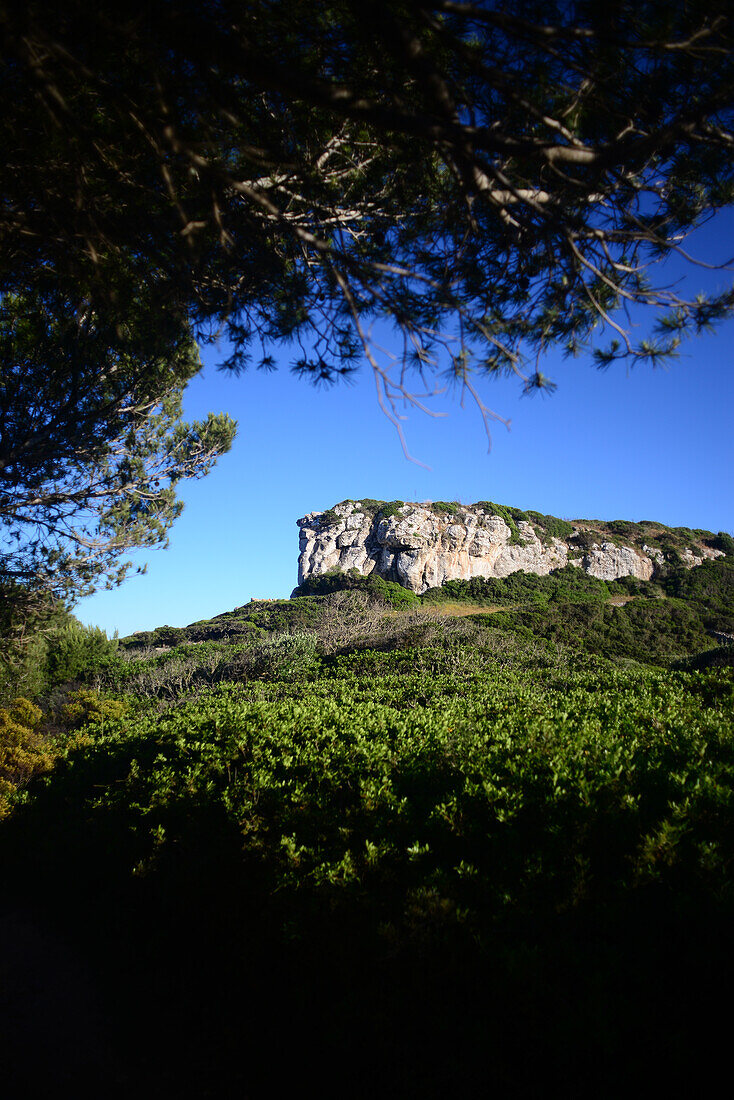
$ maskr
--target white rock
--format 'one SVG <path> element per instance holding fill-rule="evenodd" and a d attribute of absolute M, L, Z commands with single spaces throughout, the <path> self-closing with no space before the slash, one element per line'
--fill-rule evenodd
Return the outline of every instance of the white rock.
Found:
<path fill-rule="evenodd" d="M 299 584 L 308 577 L 336 570 L 356 569 L 365 576 L 373 572 L 419 593 L 453 579 L 505 577 L 518 571 L 545 575 L 570 563 L 599 579 L 612 580 L 629 575 L 645 580 L 651 579 L 655 567 L 666 561 L 661 551 L 643 544 L 642 550 L 605 541 L 582 552 L 576 545 L 556 538 L 543 542 L 530 522 L 520 521 L 517 526 L 521 542 L 512 542 L 512 531 L 503 518 L 480 508 L 465 508 L 454 514 L 436 514 L 427 505 L 405 504 L 394 515 L 384 518 L 361 511 L 360 501 L 335 506 L 336 523 L 321 525 L 322 513 L 312 513 L 299 520 Z M 703 548 L 698 556 L 689 549 L 682 551 L 683 564 L 691 567 L 722 555 L 722 551 Z"/>
<path fill-rule="evenodd" d="M 658 564 L 662 565 L 665 561 L 664 555 L 660 549 L 651 547 L 646 544 L 643 544 L 643 551 Z"/>
<path fill-rule="evenodd" d="M 596 578 L 609 581 L 630 575 L 643 580 L 649 580 L 653 573 L 653 562 L 647 555 L 641 554 L 630 547 L 618 546 L 610 542 L 603 542 L 600 548 L 594 547 L 584 556 L 583 565 L 587 573 Z"/>

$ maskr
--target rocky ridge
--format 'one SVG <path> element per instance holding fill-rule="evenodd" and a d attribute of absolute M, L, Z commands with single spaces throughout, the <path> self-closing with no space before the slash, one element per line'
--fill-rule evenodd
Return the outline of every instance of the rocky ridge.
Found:
<path fill-rule="evenodd" d="M 354 570 L 364 576 L 375 573 L 385 579 L 395 581 L 419 594 L 453 579 L 500 578 L 520 570 L 543 575 L 572 564 L 598 579 L 611 580 L 630 575 L 648 581 L 664 563 L 674 561 L 689 568 L 723 555 L 723 551 L 709 544 L 717 539 L 711 533 L 667 528 L 655 523 L 630 524 L 619 521 L 607 525 L 594 521 L 565 521 L 482 502 L 476 505 L 359 501 L 344 501 L 328 511 L 311 513 L 297 521 L 300 530 L 299 585 L 312 576 Z M 619 529 L 629 535 L 620 538 Z"/>

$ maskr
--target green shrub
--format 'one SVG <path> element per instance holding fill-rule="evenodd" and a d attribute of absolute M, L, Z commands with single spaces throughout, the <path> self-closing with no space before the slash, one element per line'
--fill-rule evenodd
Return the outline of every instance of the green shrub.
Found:
<path fill-rule="evenodd" d="M 363 591 L 378 600 L 395 608 L 412 606 L 419 604 L 419 597 L 410 590 L 397 583 L 383 579 L 374 572 L 366 576 L 353 568 L 346 572 L 336 569 L 330 570 L 323 574 L 310 576 L 294 590 L 294 596 L 305 597 L 323 597 L 340 591 Z M 315 625 L 323 611 L 322 605 L 315 604 L 311 624 Z"/>
<path fill-rule="evenodd" d="M 78 729 L 89 724 L 97 724 L 102 725 L 106 722 L 115 722 L 125 717 L 129 712 L 129 705 L 124 701 L 108 698 L 95 691 L 83 688 L 69 694 L 66 701 L 61 710 L 62 719 L 68 729 Z"/>
<path fill-rule="evenodd" d="M 549 515 L 545 515 L 535 511 L 528 511 L 527 514 L 528 519 L 536 528 L 540 528 L 540 537 L 546 541 L 553 538 L 564 540 L 569 538 L 573 533 L 574 529 L 574 525 L 568 521 Z"/>
<path fill-rule="evenodd" d="M 561 597 L 543 606 L 526 606 L 501 612 L 496 617 L 497 624 L 512 629 L 520 627 L 530 630 L 533 636 L 602 656 L 615 661 L 633 660 L 641 663 L 668 665 L 671 661 L 712 648 L 705 618 L 695 605 L 676 599 L 636 599 L 621 607 L 611 606 L 603 600 L 568 601 Z"/>
<path fill-rule="evenodd" d="M 707 545 L 714 549 L 721 550 L 728 557 L 734 557 L 734 539 L 729 533 L 721 531 L 715 537 L 706 539 Z"/>
<path fill-rule="evenodd" d="M 48 685 L 52 687 L 69 681 L 83 680 L 99 666 L 100 662 L 116 653 L 118 645 L 117 638 L 109 639 L 104 631 L 97 627 L 86 626 L 73 619 L 72 621 L 51 635 L 48 640 L 48 652 L 46 660 Z"/>
<path fill-rule="evenodd" d="M 734 744 L 728 710 L 734 683 L 727 675 L 623 671 L 603 666 L 583 673 L 538 671 L 531 678 L 504 671 L 375 677 L 371 671 L 307 683 L 222 689 L 166 713 L 90 730 L 90 740 L 64 749 L 67 763 L 31 801 L 25 824 L 37 823 L 34 858 L 48 858 L 68 878 L 70 860 L 89 865 L 72 869 L 75 890 L 83 874 L 115 884 L 115 898 L 134 875 L 161 876 L 169 888 L 205 866 L 229 836 L 233 858 L 207 892 L 207 902 L 227 908 L 241 887 L 250 906 L 254 891 L 271 916 L 280 911 L 307 938 L 329 914 L 363 911 L 357 926 L 380 935 L 388 925 L 413 940 L 416 892 L 435 890 L 447 902 L 437 934 L 457 934 L 465 949 L 511 918 L 537 926 L 590 902 L 607 905 L 655 882 L 691 901 L 702 891 L 731 905 L 731 804 L 734 791 Z M 305 639 L 283 638 L 282 650 L 299 651 Z M 234 938 L 240 935 L 237 921 L 222 922 Z"/>
<path fill-rule="evenodd" d="M 121 649 L 125 650 L 129 649 L 146 648 L 153 646 L 155 639 L 155 631 L 141 631 L 119 640 L 119 645 Z"/>
<path fill-rule="evenodd" d="M 398 500 L 385 503 L 380 509 L 379 513 L 380 519 L 387 519 L 399 513 L 405 502 Z"/>
<path fill-rule="evenodd" d="M 300 632 L 289 634 L 279 634 L 241 648 L 231 660 L 225 662 L 219 671 L 219 678 L 224 680 L 243 681 L 266 679 L 277 681 L 298 681 L 315 675 L 320 667 L 320 659 L 317 649 L 317 643 L 313 634 Z"/>
<path fill-rule="evenodd" d="M 85 689 L 68 700 L 70 723 L 86 729 L 49 745 L 38 736 L 38 709 L 22 699 L 0 716 L 0 759 L 10 776 L 5 806 L 13 812 L 0 831 L 0 874 L 9 897 L 32 898 L 39 912 L 67 921 L 94 960 L 110 959 L 108 998 L 119 1005 L 122 1024 L 141 1007 L 141 977 L 155 988 L 150 1020 L 173 1019 L 183 1073 L 190 1074 L 185 1046 L 201 1043 L 205 1094 L 212 1091 L 212 1043 L 201 1041 L 200 1018 L 215 1046 L 251 1075 L 242 1047 L 262 1016 L 268 1030 L 284 1004 L 304 1006 L 298 1025 L 315 1051 L 314 1077 L 323 1070 L 322 1037 L 336 1027 L 335 1045 L 348 1044 L 368 1021 L 371 1059 L 377 1033 L 406 1048 L 429 1023 L 440 1045 L 450 1017 L 462 1064 L 468 1050 L 486 1071 L 486 1038 L 507 1023 L 491 1054 L 514 1087 L 528 1042 L 555 1023 L 541 1061 L 560 1044 L 565 1071 L 568 1036 L 605 1057 L 650 1025 L 649 1001 L 637 1010 L 641 991 L 660 989 L 660 1040 L 680 1017 L 666 1011 L 686 968 L 720 976 L 719 961 L 729 957 L 733 908 L 734 680 L 721 652 L 689 663 L 705 671 L 678 672 L 633 662 L 666 660 L 706 645 L 705 615 L 731 613 L 731 560 L 667 577 L 668 600 L 644 598 L 661 589 L 642 581 L 607 584 L 570 567 L 545 577 L 520 573 L 501 579 L 449 582 L 437 598 L 504 604 L 498 615 L 375 615 L 395 632 L 370 634 L 320 660 L 315 635 L 292 627 L 307 616 L 363 610 L 367 602 L 307 597 L 237 609 L 195 629 L 268 621 L 288 631 L 232 643 L 189 644 L 127 664 L 143 677 L 159 675 L 159 698 L 144 712 L 136 698 L 125 716 L 118 701 Z M 348 574 L 333 579 L 386 599 L 416 601 L 412 593 L 380 578 Z M 618 588 L 637 597 L 623 609 L 605 602 Z M 454 1065 L 441 1079 L 442 1093 L 456 1091 Z M 13 793 L 52 764 L 49 776 Z M 241 681 L 202 690 L 225 675 Z M 667 951 L 654 966 L 649 957 L 661 943 Z M 424 1082 L 437 1064 L 428 1049 Z M 688 1042 L 680 1024 L 674 1042 Z"/>
<path fill-rule="evenodd" d="M 580 600 L 603 600 L 609 598 L 610 592 L 606 582 L 599 580 L 572 566 L 567 566 L 544 576 L 518 571 L 504 578 L 473 578 L 469 580 L 454 580 L 446 582 L 441 587 L 428 590 L 420 597 L 424 603 L 435 604 L 450 601 L 470 602 L 479 605 L 510 605 L 529 602 L 546 604 L 549 599 Z"/>
<path fill-rule="evenodd" d="M 40 697 L 48 688 L 47 662 L 48 650 L 48 640 L 46 634 L 38 632 L 21 641 L 14 639 L 0 639 L 0 701 L 9 702 L 20 692 L 32 698 Z"/>
<path fill-rule="evenodd" d="M 594 545 L 599 545 L 603 540 L 603 536 L 592 530 L 584 528 L 580 528 L 570 539 L 572 545 L 585 553 L 593 549 Z"/>
<path fill-rule="evenodd" d="M 640 530 L 639 525 L 630 521 L 620 520 L 614 520 L 604 524 L 604 525 L 611 533 L 629 541 L 634 541 L 640 537 Z"/>
<path fill-rule="evenodd" d="M 60 602 L 47 593 L 0 578 L 0 702 L 9 702 L 19 695 L 31 698 L 40 697 L 48 688 L 48 674 L 47 659 L 50 638 L 70 624 L 79 625 Z"/>
<path fill-rule="evenodd" d="M 187 640 L 187 628 L 166 625 L 156 628 L 152 633 L 152 640 L 151 644 L 154 646 L 176 646 Z"/>
<path fill-rule="evenodd" d="M 734 633 L 734 562 L 727 558 L 704 562 L 699 566 L 690 569 L 682 568 L 672 570 L 659 582 L 668 596 L 684 601 L 698 616 L 704 628 Z"/>
<path fill-rule="evenodd" d="M 378 599 L 396 609 L 420 606 L 420 598 L 411 590 L 395 582 L 385 580 L 372 572 L 366 579 L 364 590 Z"/>
<path fill-rule="evenodd" d="M 11 720 L 30 729 L 35 729 L 41 721 L 43 714 L 42 709 L 24 697 L 17 697 L 14 701 L 8 712 Z"/>
<path fill-rule="evenodd" d="M 33 777 L 49 770 L 53 765 L 55 754 L 54 745 L 37 731 L 43 712 L 25 697 L 17 697 L 9 708 L 0 708 L 0 819 L 10 812 L 13 794 L 28 783 Z"/>

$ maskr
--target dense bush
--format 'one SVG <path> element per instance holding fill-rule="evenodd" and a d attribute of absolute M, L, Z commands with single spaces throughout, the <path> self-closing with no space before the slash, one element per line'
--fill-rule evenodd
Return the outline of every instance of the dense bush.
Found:
<path fill-rule="evenodd" d="M 0 641 L 0 703 L 10 703 L 19 693 L 35 699 L 47 690 L 47 664 L 48 644 L 46 635 L 39 631 L 21 639 L 6 640 L 5 646 Z"/>
<path fill-rule="evenodd" d="M 734 557 L 734 539 L 728 532 L 719 532 L 717 535 L 706 540 L 708 545 L 713 549 L 721 550 L 728 557 Z"/>
<path fill-rule="evenodd" d="M 418 605 L 420 599 L 412 591 L 395 582 L 389 581 L 373 573 L 365 576 L 355 569 L 344 572 L 334 568 L 322 574 L 309 576 L 294 591 L 293 596 L 325 596 L 333 593 L 347 591 L 357 591 L 366 593 L 375 599 L 395 608 L 404 608 Z M 318 620 L 319 614 L 317 610 L 310 622 L 314 623 Z"/>
<path fill-rule="evenodd" d="M 182 627 L 173 627 L 168 625 L 164 625 L 155 629 L 152 633 L 150 644 L 156 647 L 175 646 L 187 640 L 187 629 Z"/>
<path fill-rule="evenodd" d="M 456 600 L 472 602 L 478 605 L 504 605 L 530 601 L 545 603 L 549 599 L 606 599 L 611 594 L 607 583 L 592 577 L 574 566 L 567 566 L 545 576 L 518 571 L 504 578 L 473 578 L 469 581 L 455 580 L 446 582 L 439 588 L 429 589 L 421 598 L 425 603 L 434 604 Z"/>
<path fill-rule="evenodd" d="M 0 703 L 10 703 L 17 695 L 34 698 L 48 689 L 47 658 L 50 638 L 72 623 L 78 625 L 61 602 L 6 579 L 0 579 Z"/>
<path fill-rule="evenodd" d="M 587 528 L 579 528 L 570 540 L 572 546 L 578 548 L 578 550 L 585 553 L 600 545 L 604 540 L 602 536 L 595 531 Z"/>
<path fill-rule="evenodd" d="M 101 662 L 115 654 L 118 646 L 117 639 L 108 639 L 106 633 L 98 627 L 83 625 L 74 619 L 49 637 L 47 644 L 46 673 L 47 682 L 50 687 L 70 681 L 83 680 L 99 666 Z M 161 631 L 173 631 L 171 627 L 163 627 Z"/>
<path fill-rule="evenodd" d="M 719 889 L 729 856 L 729 803 L 734 794 L 734 740 L 726 708 L 734 698 L 734 680 L 681 674 L 615 672 L 608 667 L 598 672 L 568 673 L 559 684 L 552 669 L 529 680 L 514 673 L 477 673 L 470 680 L 445 677 L 355 678 L 353 674 L 299 686 L 284 696 L 277 683 L 264 693 L 226 687 L 162 716 L 105 722 L 88 741 L 72 743 L 46 797 L 41 789 L 33 797 L 39 808 L 73 798 L 73 814 L 104 820 L 110 813 L 135 842 L 136 862 L 152 867 L 174 851 L 183 822 L 177 808 L 194 794 L 223 807 L 242 834 L 245 844 L 267 861 L 273 889 L 349 897 L 370 883 L 376 918 L 403 923 L 411 895 L 434 884 L 451 902 L 446 919 L 453 924 L 460 909 L 471 927 L 479 928 L 509 908 L 539 914 L 675 873 L 687 866 L 695 879 Z M 699 864 L 702 843 L 722 844 L 715 863 Z M 118 781 L 98 783 L 113 758 Z M 167 842 L 150 847 L 162 827 Z M 113 858 L 105 874 L 122 872 Z M 667 828 L 677 821 L 674 846 Z M 286 652 L 296 639 L 281 639 Z"/>
<path fill-rule="evenodd" d="M 675 659 L 712 648 L 712 642 L 703 619 L 693 606 L 680 600 L 636 599 L 622 607 L 591 601 L 570 603 L 562 600 L 540 607 L 528 606 L 499 613 L 496 620 L 498 626 L 529 631 L 532 636 L 546 638 L 558 644 L 568 645 L 615 660 L 622 659 L 664 665 Z"/>
<path fill-rule="evenodd" d="M 630 521 L 622 520 L 607 521 L 604 526 L 613 534 L 634 543 L 639 537 L 640 533 L 640 525 Z"/>
<path fill-rule="evenodd" d="M 404 502 L 400 500 L 395 500 L 393 501 L 387 502 L 379 509 L 379 517 L 385 520 L 399 514 L 404 504 Z"/>
<path fill-rule="evenodd" d="M 11 796 L 29 782 L 34 776 L 44 773 L 52 767 L 56 754 L 53 744 L 37 730 L 43 716 L 41 709 L 25 698 L 17 697 L 9 708 L 0 708 L 0 819 L 6 816 L 11 806 Z"/>
<path fill-rule="evenodd" d="M 557 538 L 563 540 L 568 539 L 573 533 L 574 529 L 574 525 L 568 521 L 549 515 L 545 515 L 535 511 L 528 511 L 527 514 L 528 519 L 536 528 L 540 528 L 541 537 L 547 541 L 553 538 Z"/>
<path fill-rule="evenodd" d="M 312 633 L 297 632 L 285 634 L 277 634 L 239 648 L 237 654 L 225 659 L 217 671 L 216 680 L 246 681 L 254 679 L 283 680 L 299 680 L 315 675 L 320 667 L 316 638 Z"/>
<path fill-rule="evenodd" d="M 694 607 L 704 623 L 709 628 L 723 631 L 734 630 L 734 561 L 721 559 L 707 562 L 692 569 L 679 569 L 671 572 L 660 582 L 668 595 L 684 600 Z"/>
<path fill-rule="evenodd" d="M 232 1074 L 266 1084 L 277 1061 L 285 1012 L 299 1076 L 316 1074 L 326 1056 L 342 1082 L 356 1054 L 350 1042 L 368 1038 L 371 1090 L 392 1079 L 395 1037 L 411 1082 L 427 1073 L 420 1095 L 444 1095 L 451 1081 L 469 1096 L 473 1075 L 486 1080 L 487 1036 L 499 1036 L 492 1055 L 492 1077 L 519 1082 L 522 1097 L 564 1067 L 565 1051 L 594 1063 L 654 1027 L 654 1057 L 691 1047 L 688 1000 L 700 1007 L 710 968 L 721 982 L 734 904 L 732 676 L 617 670 L 604 662 L 586 672 L 538 666 L 531 676 L 495 665 L 483 672 L 389 672 L 394 655 L 387 653 L 360 672 L 343 660 L 339 674 L 309 683 L 275 682 L 224 687 L 165 713 L 99 724 L 60 748 L 62 758 L 49 779 L 26 787 L 20 809 L 0 833 L 0 867 L 5 881 L 79 928 L 107 990 L 125 1066 L 134 1068 L 145 1034 L 153 1027 L 160 1080 L 196 1077 L 197 1091 L 223 1092 Z M 671 983 L 683 1001 L 674 1015 L 665 1014 Z M 550 1032 L 534 1030 L 537 1013 L 553 1021 Z M 522 1057 L 527 1034 L 533 1034 L 533 1052 Z"/>
<path fill-rule="evenodd" d="M 105 723 L 116 722 L 126 716 L 129 711 L 129 707 L 124 701 L 106 697 L 93 690 L 82 688 L 68 694 L 61 711 L 61 715 L 65 725 L 69 729 L 79 729 L 90 724 L 104 726 Z"/>
<path fill-rule="evenodd" d="M 734 913 L 734 751 L 732 670 L 707 633 L 709 621 L 730 622 L 733 566 L 724 560 L 648 583 L 628 578 L 608 585 L 571 566 L 545 577 L 519 572 L 501 580 L 453 582 L 422 597 L 376 577 L 326 576 L 293 601 L 256 602 L 185 629 L 174 647 L 133 645 L 94 659 L 87 685 L 56 706 L 64 731 L 51 742 L 41 734 L 40 710 L 26 699 L 0 712 L 0 790 L 7 816 L 0 831 L 0 873 L 7 896 L 52 921 L 50 941 L 72 942 L 100 986 L 110 1024 L 107 1078 L 128 1095 L 145 1080 L 173 1095 L 269 1094 L 285 1044 L 297 1081 L 321 1080 L 327 1065 L 338 1095 L 360 1065 L 354 1095 L 475 1095 L 490 1073 L 503 1095 L 538 1096 L 551 1076 L 594 1082 L 646 1035 L 657 1067 L 685 1057 L 711 990 L 730 978 L 730 928 Z M 610 606 L 609 593 L 634 597 L 623 607 Z"/>

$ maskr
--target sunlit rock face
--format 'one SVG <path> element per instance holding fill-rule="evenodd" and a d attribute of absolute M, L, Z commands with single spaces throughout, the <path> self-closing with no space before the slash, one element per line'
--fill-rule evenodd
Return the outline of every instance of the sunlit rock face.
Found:
<path fill-rule="evenodd" d="M 420 593 L 452 580 L 470 581 L 474 576 L 499 577 L 520 571 L 543 575 L 570 563 L 603 581 L 613 581 L 622 576 L 634 576 L 647 582 L 665 559 L 659 548 L 624 546 L 584 530 L 587 537 L 580 545 L 575 538 L 579 529 L 575 526 L 568 540 L 552 538 L 526 521 L 519 521 L 514 532 L 504 519 L 479 506 L 464 507 L 446 515 L 427 504 L 403 504 L 387 516 L 351 500 L 326 511 L 315 511 L 297 521 L 300 532 L 300 552 L 298 560 L 298 584 L 302 584 L 309 576 L 356 570 L 364 576 L 374 573 Z M 703 559 L 720 557 L 721 551 L 697 547 L 697 553 L 685 548 L 680 555 L 683 565 L 700 565 Z"/>
<path fill-rule="evenodd" d="M 447 514 L 433 509 L 431 505 L 406 503 L 385 517 L 356 502 L 343 502 L 327 512 L 314 512 L 297 521 L 300 530 L 299 585 L 307 578 L 331 572 L 355 570 L 366 576 L 373 573 L 420 593 L 454 579 L 499 578 L 521 571 L 543 575 L 571 563 L 598 579 L 611 580 L 630 575 L 647 581 L 665 559 L 658 548 L 626 546 L 587 534 L 583 548 L 573 539 L 578 529 L 566 540 L 550 537 L 527 522 L 518 522 L 514 533 L 502 517 L 476 505 Z M 721 551 L 697 547 L 697 554 L 687 548 L 680 553 L 683 564 L 692 567 L 707 558 L 720 557 Z"/>
<path fill-rule="evenodd" d="M 641 553 L 630 547 L 619 546 L 603 540 L 600 545 L 592 548 L 584 555 L 582 566 L 589 575 L 602 580 L 614 580 L 624 576 L 633 576 L 642 580 L 648 580 L 653 576 L 654 562 L 649 554 Z"/>

